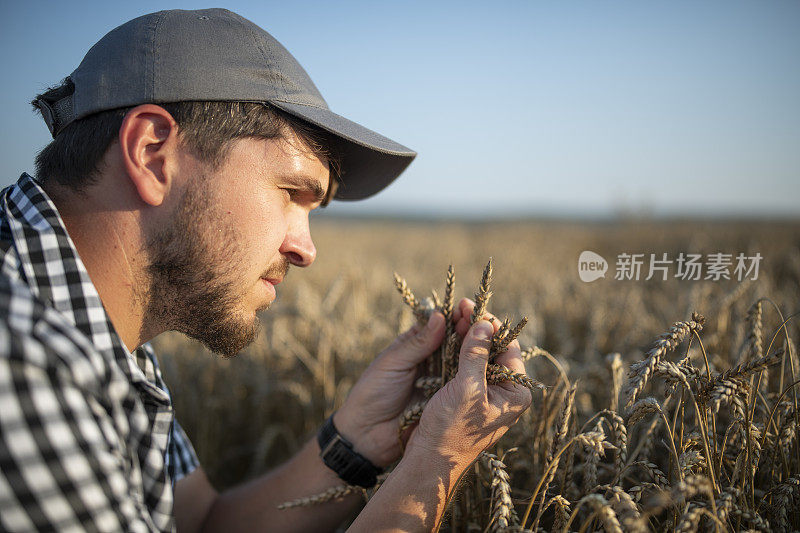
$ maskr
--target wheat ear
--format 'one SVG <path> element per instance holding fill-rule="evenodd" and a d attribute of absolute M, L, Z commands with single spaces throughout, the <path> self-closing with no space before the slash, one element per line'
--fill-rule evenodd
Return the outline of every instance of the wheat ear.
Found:
<path fill-rule="evenodd" d="M 506 465 L 495 455 L 484 452 L 481 457 L 488 463 L 491 470 L 492 479 L 491 483 L 492 491 L 492 522 L 490 531 L 502 531 L 511 526 L 517 525 L 519 520 L 513 505 L 511 494 L 511 488 Z"/>
<path fill-rule="evenodd" d="M 406 280 L 400 276 L 395 271 L 394 276 L 395 285 L 397 290 L 400 294 L 403 302 L 411 308 L 414 314 L 419 321 L 424 321 L 427 317 L 426 311 L 422 307 L 421 303 L 415 296 L 407 284 Z"/>
<path fill-rule="evenodd" d="M 280 510 L 283 510 L 300 507 L 305 507 L 319 504 L 334 500 L 340 499 L 350 494 L 363 490 L 360 486 L 342 485 L 330 488 L 323 492 L 315 495 L 301 498 L 280 504 L 276 507 Z"/>
<path fill-rule="evenodd" d="M 483 272 L 478 291 L 475 295 L 475 305 L 470 320 L 470 324 L 473 324 L 479 320 L 481 320 L 486 313 L 488 302 L 492 294 L 490 290 L 492 273 L 492 259 L 490 258 Z"/>
<path fill-rule="evenodd" d="M 492 363 L 487 366 L 487 371 L 486 375 L 488 384 L 498 384 L 510 381 L 524 386 L 533 391 L 540 389 L 547 389 L 545 385 L 521 373 L 514 372 L 502 365 Z"/>
<path fill-rule="evenodd" d="M 500 331 L 504 331 L 504 335 L 493 337 L 490 358 L 491 360 L 498 355 L 506 351 L 511 342 L 517 339 L 522 330 L 528 322 L 528 317 L 523 317 L 513 328 L 509 329 L 507 328 L 498 330 L 498 335 Z"/>
<path fill-rule="evenodd" d="M 427 403 L 427 401 L 420 401 L 411 405 L 404 411 L 400 417 L 398 431 L 400 434 L 415 423 L 418 422 Z"/>
<path fill-rule="evenodd" d="M 629 381 L 625 388 L 626 406 L 630 406 L 635 402 L 638 395 L 647 383 L 659 361 L 670 351 L 675 349 L 683 340 L 693 332 L 702 330 L 705 318 L 697 313 L 693 313 L 691 321 L 676 322 L 669 331 L 661 335 L 654 345 L 647 353 L 645 359 L 632 364 L 629 373 Z"/>

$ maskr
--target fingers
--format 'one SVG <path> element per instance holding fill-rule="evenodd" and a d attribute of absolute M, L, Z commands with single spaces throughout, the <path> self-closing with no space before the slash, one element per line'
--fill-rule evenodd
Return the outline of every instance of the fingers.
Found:
<path fill-rule="evenodd" d="M 466 334 L 470 326 L 469 321 L 474 304 L 468 298 L 463 298 L 459 301 L 458 305 L 454 311 L 453 319 L 455 324 L 455 329 L 458 335 L 463 338 Z"/>
<path fill-rule="evenodd" d="M 468 344 L 470 328 L 469 322 L 475 303 L 466 297 L 459 301 L 453 317 L 456 321 L 456 331 L 464 338 L 464 347 Z M 521 357 L 521 349 L 518 341 L 514 340 L 509 345 L 506 351 L 497 355 L 496 362 L 515 372 L 522 373 L 527 373 Z M 501 322 L 493 315 L 486 313 L 481 322 L 490 322 L 492 327 L 490 335 L 492 335 L 499 329 Z"/>
<path fill-rule="evenodd" d="M 453 321 L 457 323 L 463 315 L 462 309 L 462 305 L 469 299 L 463 297 L 454 307 L 452 317 Z"/>
<path fill-rule="evenodd" d="M 445 329 L 445 318 L 440 312 L 433 312 L 429 318 L 427 323 L 423 326 L 416 325 L 399 336 L 387 351 L 386 356 L 397 362 L 401 362 L 405 366 L 413 366 L 421 362 L 437 348 L 443 341 Z"/>
<path fill-rule="evenodd" d="M 462 337 L 466 336 L 467 332 L 470 327 L 470 321 L 475 303 L 471 300 L 467 298 L 462 298 L 458 305 L 457 309 L 454 313 L 454 320 L 456 324 L 455 329 L 458 334 Z M 495 316 L 488 312 L 481 318 L 491 322 L 494 328 L 494 332 L 498 330 L 501 323 Z"/>
<path fill-rule="evenodd" d="M 466 376 L 475 378 L 481 381 L 485 381 L 485 376 L 491 344 L 491 338 L 495 330 L 490 323 L 484 320 L 480 320 L 471 327 L 464 339 L 459 358 L 458 373 L 462 373 Z"/>
<path fill-rule="evenodd" d="M 531 405 L 532 399 L 532 395 L 530 390 L 523 386 L 509 381 L 496 385 L 496 388 L 490 388 L 488 396 L 490 402 L 502 409 L 510 408 L 514 412 L 520 414 Z M 495 362 L 505 367 L 514 372 L 523 374 L 527 373 L 521 357 L 520 347 L 518 341 L 514 340 L 509 345 L 507 350 L 496 357 Z"/>
<path fill-rule="evenodd" d="M 522 373 L 527 373 L 521 357 L 521 349 L 518 341 L 514 340 L 509 345 L 506 351 L 497 355 L 495 362 L 515 372 Z"/>
<path fill-rule="evenodd" d="M 474 302 L 467 298 L 462 298 L 459 302 L 456 311 L 454 311 L 454 317 L 457 320 L 464 316 L 469 317 L 471 314 L 474 306 Z"/>

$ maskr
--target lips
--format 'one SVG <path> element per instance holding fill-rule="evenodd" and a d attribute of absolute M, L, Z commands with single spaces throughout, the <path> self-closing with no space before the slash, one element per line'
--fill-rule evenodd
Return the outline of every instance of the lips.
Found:
<path fill-rule="evenodd" d="M 277 285 L 284 279 L 288 272 L 290 264 L 287 258 L 282 257 L 280 261 L 271 265 L 268 269 L 262 272 L 261 279 L 267 281 L 273 285 Z"/>
<path fill-rule="evenodd" d="M 270 280 L 265 278 L 261 278 L 262 283 L 265 288 L 267 293 L 270 300 L 274 300 L 277 296 L 275 285 L 281 281 L 276 279 L 276 283 Z"/>

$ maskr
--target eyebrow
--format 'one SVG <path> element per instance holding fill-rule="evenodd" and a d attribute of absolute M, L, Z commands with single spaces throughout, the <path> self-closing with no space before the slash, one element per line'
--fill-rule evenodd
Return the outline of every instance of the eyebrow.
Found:
<path fill-rule="evenodd" d="M 283 179 L 288 183 L 309 192 L 313 195 L 316 202 L 323 202 L 327 196 L 327 192 L 320 184 L 317 180 L 304 176 L 288 176 Z"/>

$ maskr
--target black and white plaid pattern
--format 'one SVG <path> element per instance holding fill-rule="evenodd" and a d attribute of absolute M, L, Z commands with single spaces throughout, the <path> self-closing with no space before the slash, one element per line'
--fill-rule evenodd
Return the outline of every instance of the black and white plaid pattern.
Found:
<path fill-rule="evenodd" d="M 195 469 L 199 463 L 190 442 L 174 419 L 171 399 L 151 347 L 144 345 L 131 354 L 117 335 L 55 207 L 33 178 L 25 174 L 16 183 L 0 192 L 0 530 L 157 531 L 173 530 L 173 483 Z"/>

